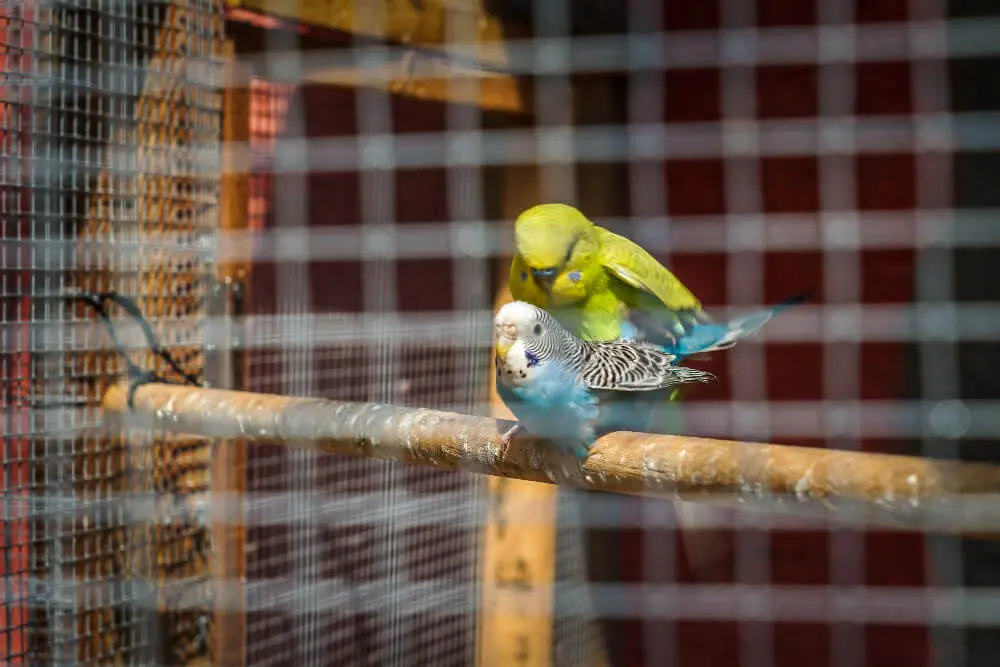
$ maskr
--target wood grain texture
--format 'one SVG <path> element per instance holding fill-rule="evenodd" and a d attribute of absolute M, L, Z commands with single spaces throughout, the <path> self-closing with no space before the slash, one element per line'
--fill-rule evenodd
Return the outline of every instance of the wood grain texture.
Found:
<path fill-rule="evenodd" d="M 249 174 L 234 168 L 233 142 L 249 143 L 250 130 L 251 94 L 247 86 L 225 88 L 223 95 L 222 150 L 223 168 L 220 196 L 220 227 L 222 231 L 246 231 L 249 225 Z M 214 619 L 214 661 L 221 667 L 240 667 L 246 663 L 246 636 L 245 595 L 242 587 L 237 589 L 237 599 L 226 598 L 222 587 L 217 586 Z M 211 526 L 215 548 L 212 557 L 212 574 L 214 582 L 245 581 L 245 545 L 246 529 L 241 516 L 239 522 L 231 523 L 213 516 Z M 211 469 L 211 491 L 240 496 L 246 491 L 246 443 L 237 439 L 221 439 L 214 442 Z M 210 303 L 210 316 L 222 318 L 229 323 L 238 313 L 235 308 L 246 296 L 236 290 L 243 290 L 248 278 L 249 261 L 219 262 L 217 269 L 216 293 Z M 206 356 L 205 377 L 214 386 L 238 389 L 244 388 L 244 354 L 223 344 Z M 227 40 L 223 53 L 230 68 L 239 67 L 234 58 L 234 44 Z M 225 330 L 223 340 L 233 338 L 232 332 Z"/>
<path fill-rule="evenodd" d="M 484 10 L 481 0 L 387 0 L 377 3 L 360 3 L 349 0 L 316 0 L 293 2 L 275 2 L 271 0 L 227 0 L 231 18 L 266 24 L 266 18 L 255 18 L 249 13 L 259 13 L 286 20 L 400 45 L 385 61 L 373 66 L 365 66 L 356 61 L 341 65 L 333 64 L 303 70 L 303 80 L 340 86 L 377 88 L 399 95 L 442 102 L 474 105 L 482 109 L 512 113 L 525 112 L 529 107 L 522 98 L 516 77 L 502 72 L 509 64 L 504 42 L 505 26 Z"/>
<path fill-rule="evenodd" d="M 556 520 L 557 514 L 556 487 L 531 481 L 490 477 L 486 488 L 488 512 L 482 534 L 481 571 L 481 590 L 482 608 L 477 636 L 477 660 L 480 667 L 515 665 L 527 667 L 547 667 L 553 663 L 552 655 L 554 594 L 552 586 L 556 577 Z M 490 365 L 490 400 L 492 416 L 504 419 L 514 418 L 498 395 L 493 381 L 495 358 Z M 495 309 L 511 301 L 510 291 L 505 287 L 498 292 Z M 522 521 L 525 516 L 534 517 L 532 522 Z"/>
<path fill-rule="evenodd" d="M 512 422 L 432 410 L 158 384 L 143 385 L 136 393 L 135 410 L 126 410 L 127 384 L 113 386 L 104 397 L 105 416 L 122 418 L 129 427 L 217 437 L 241 437 L 252 443 L 267 443 L 343 455 L 367 457 L 608 492 L 686 500 L 900 528 L 946 532 L 993 532 L 1000 520 L 995 511 L 995 494 L 1000 492 L 1000 466 L 937 461 L 915 457 L 678 436 L 615 431 L 600 438 L 582 462 L 530 437 L 517 438 L 503 457 L 501 435 Z"/>

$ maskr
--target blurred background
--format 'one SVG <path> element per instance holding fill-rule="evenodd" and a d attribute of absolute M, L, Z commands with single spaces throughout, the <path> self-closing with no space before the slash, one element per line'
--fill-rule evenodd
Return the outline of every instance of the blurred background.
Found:
<path fill-rule="evenodd" d="M 133 297 L 183 367 L 214 384 L 258 392 L 399 404 L 505 417 L 490 391 L 492 314 L 504 295 L 515 216 L 538 202 L 570 202 L 599 224 L 637 241 L 670 267 L 720 319 L 815 288 L 816 299 L 775 319 L 757 336 L 698 365 L 721 379 L 687 393 L 682 411 L 685 434 L 816 447 L 996 462 L 1000 285 L 996 277 L 1000 158 L 1000 6 L 971 0 L 287 0 L 0 0 L 0 240 L 0 392 L 4 515 L 0 535 L 0 654 L 5 664 L 252 665 L 812 665 L 995 665 L 1000 658 L 1000 541 L 843 526 L 775 515 L 605 494 L 291 449 L 104 428 L 100 397 L 127 370 L 96 315 L 73 295 L 109 289 Z M 168 370 L 136 340 L 129 349 L 135 363 Z"/>

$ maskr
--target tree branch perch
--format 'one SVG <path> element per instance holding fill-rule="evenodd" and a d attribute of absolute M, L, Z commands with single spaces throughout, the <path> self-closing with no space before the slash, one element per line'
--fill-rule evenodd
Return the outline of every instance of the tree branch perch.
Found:
<path fill-rule="evenodd" d="M 590 490 L 667 498 L 781 512 L 850 522 L 947 532 L 984 533 L 1000 530 L 1000 466 L 928 460 L 923 458 L 619 431 L 602 437 L 582 462 L 530 438 L 515 438 L 506 457 L 501 459 L 501 435 L 511 422 L 432 410 L 158 384 L 143 385 L 136 393 L 134 411 L 126 407 L 127 383 L 111 387 L 104 399 L 104 411 L 122 426 L 266 443 L 353 456 L 370 457 L 540 482 L 564 484 Z"/>

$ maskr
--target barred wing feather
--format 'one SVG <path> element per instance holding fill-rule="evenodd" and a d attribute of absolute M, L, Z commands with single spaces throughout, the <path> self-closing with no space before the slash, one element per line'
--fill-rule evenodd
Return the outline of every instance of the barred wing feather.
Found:
<path fill-rule="evenodd" d="M 592 350 L 581 373 L 584 383 L 592 390 L 633 391 L 651 391 L 689 382 L 708 382 L 716 379 L 711 373 L 690 368 L 671 365 L 675 357 L 654 347 L 623 343 L 600 343 L 591 345 Z"/>

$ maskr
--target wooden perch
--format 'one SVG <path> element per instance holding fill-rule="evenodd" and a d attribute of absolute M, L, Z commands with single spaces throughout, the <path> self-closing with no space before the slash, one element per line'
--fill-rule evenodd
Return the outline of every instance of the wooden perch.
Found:
<path fill-rule="evenodd" d="M 341 454 L 384 459 L 548 483 L 567 484 L 586 489 L 780 511 L 830 519 L 945 532 L 991 532 L 1000 527 L 1000 515 L 995 494 L 1000 490 L 1000 466 L 926 460 L 922 458 L 618 431 L 600 438 L 584 461 L 578 461 L 530 438 L 516 437 L 506 457 L 501 459 L 501 434 L 511 422 L 431 410 L 157 384 L 144 385 L 136 392 L 134 410 L 126 409 L 127 384 L 112 386 L 103 400 L 106 413 L 121 420 L 123 426 L 273 444 Z"/>

